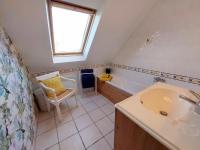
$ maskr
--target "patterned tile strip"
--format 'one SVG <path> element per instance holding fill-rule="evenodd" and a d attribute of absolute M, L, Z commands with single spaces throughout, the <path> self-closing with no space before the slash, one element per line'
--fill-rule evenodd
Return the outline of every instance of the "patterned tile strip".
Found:
<path fill-rule="evenodd" d="M 85 65 L 74 68 L 65 69 L 59 70 L 61 74 L 62 73 L 68 73 L 80 71 L 82 69 L 91 68 L 95 69 L 93 68 L 109 67 L 107 66 L 114 68 L 124 69 L 126 70 L 138 72 L 147 74 L 161 77 L 165 78 L 172 79 L 184 82 L 193 83 L 191 84 L 196 84 L 200 85 L 200 79 L 186 76 L 182 75 L 173 74 L 159 71 L 146 69 L 142 68 L 135 67 L 124 65 L 119 64 L 115 64 L 109 63 L 111 64 L 101 64 Z M 45 74 L 55 71 L 56 70 L 52 70 L 50 71 L 42 72 L 33 74 L 34 77 Z"/>
<path fill-rule="evenodd" d="M 141 68 L 124 65 L 118 64 L 110 64 L 109 63 L 110 67 L 115 68 L 123 69 L 131 71 L 135 71 L 138 72 L 152 75 L 166 78 L 171 79 L 177 80 L 179 81 L 186 82 L 194 84 L 200 85 L 200 79 L 186 76 L 182 75 L 180 75 L 168 73 L 163 72 L 159 71 L 152 70 Z"/>
<path fill-rule="evenodd" d="M 92 69 L 106 67 L 111 65 L 109 64 L 94 64 L 92 65 L 85 65 L 74 68 L 65 69 L 57 70 L 61 73 L 68 73 L 80 71 L 82 69 Z M 33 77 L 39 76 L 45 74 L 52 72 L 56 71 L 55 70 L 51 70 L 51 71 L 42 72 L 36 73 L 33 74 Z"/>

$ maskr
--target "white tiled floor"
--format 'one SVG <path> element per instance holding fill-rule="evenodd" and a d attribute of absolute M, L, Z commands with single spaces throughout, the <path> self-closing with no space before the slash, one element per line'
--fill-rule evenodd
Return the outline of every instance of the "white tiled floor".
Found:
<path fill-rule="evenodd" d="M 104 138 L 103 138 L 91 146 L 88 150 L 111 150 L 111 149 Z"/>
<path fill-rule="evenodd" d="M 101 95 L 97 95 L 97 96 L 90 92 L 81 97 L 82 96 L 78 96 L 78 104 L 77 106 L 74 97 L 68 100 L 62 104 L 61 109 L 63 119 L 60 123 L 55 110 L 52 110 L 49 114 L 48 112 L 44 113 L 44 112 L 39 114 L 38 123 L 38 129 L 37 133 L 36 146 L 35 150 L 112 150 L 114 147 L 114 116 L 115 118 L 114 106 L 111 102 Z"/>
<path fill-rule="evenodd" d="M 113 130 L 114 130 L 114 126 L 113 122 L 109 119 L 107 118 L 109 117 L 107 117 L 103 118 L 103 119 L 98 121 L 97 123 L 96 121 L 96 124 L 99 129 L 104 136 Z"/>
<path fill-rule="evenodd" d="M 93 123 L 88 114 L 85 114 L 76 119 L 75 120 L 76 125 L 79 131 L 87 127 Z"/>
<path fill-rule="evenodd" d="M 39 123 L 38 126 L 37 135 L 39 135 L 51 129 L 56 127 L 55 120 L 54 118 L 49 118 L 51 119 L 48 119 Z"/>
<path fill-rule="evenodd" d="M 113 146 L 114 140 L 114 131 L 111 132 L 105 136 L 106 139 L 112 148 L 113 150 L 114 148 L 114 144 Z"/>

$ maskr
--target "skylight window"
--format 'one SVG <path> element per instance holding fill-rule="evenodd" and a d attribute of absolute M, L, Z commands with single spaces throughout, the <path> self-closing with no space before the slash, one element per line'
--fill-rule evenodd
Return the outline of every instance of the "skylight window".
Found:
<path fill-rule="evenodd" d="M 55 55 L 67 55 L 78 54 L 82 54 L 86 45 L 92 22 L 93 18 L 95 14 L 95 10 L 88 8 L 71 4 L 61 1 L 54 0 L 50 0 L 49 4 L 50 24 L 51 30 L 51 34 L 53 53 Z"/>

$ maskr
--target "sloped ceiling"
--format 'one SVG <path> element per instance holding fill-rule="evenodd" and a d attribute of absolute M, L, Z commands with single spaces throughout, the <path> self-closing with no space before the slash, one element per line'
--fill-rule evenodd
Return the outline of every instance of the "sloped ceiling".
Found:
<path fill-rule="evenodd" d="M 83 5 L 97 9 L 99 14 L 102 14 L 101 20 L 94 39 L 92 45 L 89 55 L 87 60 L 83 62 L 78 62 L 58 64 L 53 64 L 52 57 L 50 42 L 48 23 L 47 17 L 46 4 L 46 0 L 0 0 L 0 16 L 2 25 L 5 27 L 8 33 L 15 44 L 17 48 L 19 48 L 26 63 L 32 73 L 51 70 L 62 69 L 78 66 L 83 64 L 100 63 L 107 63 L 111 62 L 111 59 L 116 55 L 123 45 L 129 38 L 129 37 L 134 31 L 144 17 L 150 10 L 154 4 L 158 0 L 89 0 L 65 0 L 67 1 Z"/>

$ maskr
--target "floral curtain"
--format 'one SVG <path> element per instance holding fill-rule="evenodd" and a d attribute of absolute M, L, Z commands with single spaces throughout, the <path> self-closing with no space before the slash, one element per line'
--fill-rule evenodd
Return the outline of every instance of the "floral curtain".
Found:
<path fill-rule="evenodd" d="M 28 73 L 26 67 L 24 66 L 21 58 L 13 44 L 2 28 L 0 26 L 0 150 L 22 150 L 31 149 L 33 142 L 35 130 L 35 119 L 33 105 L 33 98 L 32 94 L 31 83 L 28 78 Z"/>

